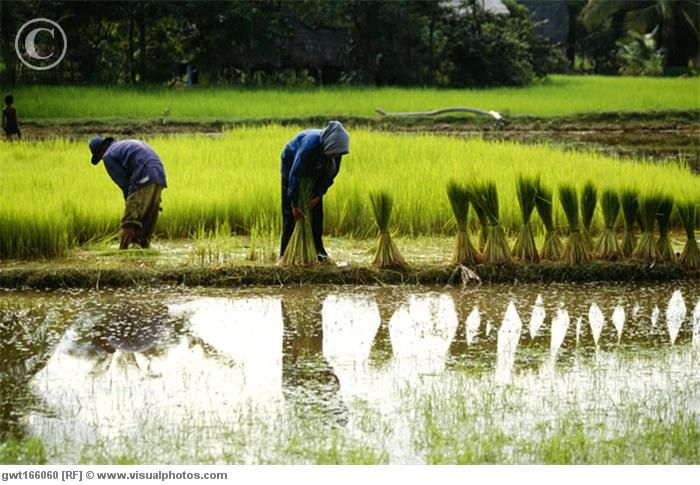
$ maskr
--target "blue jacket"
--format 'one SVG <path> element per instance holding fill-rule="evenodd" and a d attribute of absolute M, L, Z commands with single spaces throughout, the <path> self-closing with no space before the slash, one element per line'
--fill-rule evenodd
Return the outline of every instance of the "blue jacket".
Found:
<path fill-rule="evenodd" d="M 314 182 L 314 195 L 323 196 L 332 184 L 340 169 L 341 155 L 337 155 L 333 160 L 326 160 L 323 150 L 321 136 L 323 130 L 317 129 L 309 129 L 303 131 L 293 138 L 286 146 L 281 155 L 281 175 L 284 182 L 287 186 L 287 195 L 293 207 L 298 205 L 299 186 L 302 178 L 311 178 Z"/>
<path fill-rule="evenodd" d="M 167 188 L 166 178 L 162 163 L 155 151 L 143 141 L 135 140 L 116 141 L 109 145 L 103 157 L 105 167 L 110 177 L 121 189 L 125 198 L 146 184 L 156 184 Z"/>

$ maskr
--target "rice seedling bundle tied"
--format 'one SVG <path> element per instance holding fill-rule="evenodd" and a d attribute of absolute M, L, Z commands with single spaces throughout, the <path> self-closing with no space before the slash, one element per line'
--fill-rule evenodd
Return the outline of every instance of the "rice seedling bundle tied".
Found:
<path fill-rule="evenodd" d="M 622 255 L 615 234 L 615 224 L 620 211 L 620 201 L 616 192 L 611 190 L 607 190 L 603 192 L 601 200 L 602 210 L 605 224 L 605 228 L 598 245 L 598 256 L 603 259 L 612 260 L 616 260 Z"/>
<path fill-rule="evenodd" d="M 636 246 L 636 237 L 634 231 L 635 222 L 638 218 L 639 204 L 639 198 L 636 192 L 630 189 L 626 189 L 621 192 L 620 197 L 621 208 L 622 208 L 625 230 L 621 248 L 621 252 L 624 257 L 630 257 L 634 253 Z"/>
<path fill-rule="evenodd" d="M 591 232 L 592 223 L 597 203 L 597 188 L 589 181 L 584 186 L 582 191 L 581 202 L 582 235 L 588 251 L 591 252 L 593 249 L 593 244 Z"/>
<path fill-rule="evenodd" d="M 559 197 L 569 225 L 569 234 L 563 254 L 563 259 L 574 265 L 590 261 L 590 254 L 586 245 L 581 229 L 579 219 L 579 211 L 578 200 L 575 187 L 568 185 L 562 185 L 559 189 Z"/>
<path fill-rule="evenodd" d="M 478 184 L 471 189 L 474 205 L 479 207 L 484 214 L 488 222 L 486 234 L 486 242 L 482 256 L 484 262 L 498 263 L 511 262 L 512 260 L 506 236 L 503 228 L 500 223 L 499 216 L 499 209 L 498 194 L 495 183 L 491 182 Z"/>
<path fill-rule="evenodd" d="M 540 256 L 544 259 L 552 261 L 560 260 L 562 256 L 564 248 L 556 227 L 553 220 L 553 195 L 551 190 L 542 184 L 538 178 L 537 195 L 535 203 L 537 211 L 545 227 L 546 233 Z"/>
<path fill-rule="evenodd" d="M 317 263 L 317 256 L 313 239 L 311 220 L 311 211 L 305 206 L 312 196 L 313 182 L 309 179 L 302 179 L 300 184 L 298 204 L 303 211 L 303 217 L 297 220 L 295 224 L 293 233 L 286 248 L 281 262 L 283 265 L 302 266 L 308 266 Z"/>
<path fill-rule="evenodd" d="M 447 192 L 450 203 L 457 226 L 457 236 L 452 256 L 452 263 L 466 265 L 478 263 L 479 256 L 476 250 L 472 244 L 468 232 L 468 219 L 470 203 L 470 195 L 467 188 L 460 186 L 454 182 L 448 183 Z"/>
<path fill-rule="evenodd" d="M 670 223 L 672 215 L 674 202 L 672 197 L 668 196 L 663 196 L 660 202 L 657 214 L 657 219 L 659 226 L 660 235 L 657 244 L 657 250 L 662 261 L 675 261 L 675 255 L 670 241 L 669 232 Z"/>
<path fill-rule="evenodd" d="M 700 269 L 700 250 L 695 235 L 696 208 L 697 204 L 693 201 L 687 201 L 677 204 L 677 209 L 686 232 L 687 239 L 680 258 L 680 263 L 684 266 L 690 269 Z"/>
<path fill-rule="evenodd" d="M 520 231 L 513 248 L 513 256 L 514 256 L 524 261 L 539 262 L 539 257 L 535 243 L 531 223 L 531 217 L 536 205 L 538 180 L 527 178 L 520 176 L 517 181 L 516 188 L 517 197 L 523 221 L 523 224 Z"/>
<path fill-rule="evenodd" d="M 390 222 L 393 205 L 393 199 L 386 192 L 370 193 L 370 198 L 375 218 L 376 223 L 380 231 L 379 241 L 373 264 L 375 266 L 381 268 L 396 268 L 408 266 L 392 239 L 389 229 Z"/>
<path fill-rule="evenodd" d="M 648 261 L 655 261 L 659 259 L 659 254 L 654 236 L 655 219 L 661 202 L 661 197 L 657 195 L 647 195 L 641 199 L 639 206 L 639 215 L 638 219 L 640 226 L 643 231 L 633 255 L 636 258 Z"/>

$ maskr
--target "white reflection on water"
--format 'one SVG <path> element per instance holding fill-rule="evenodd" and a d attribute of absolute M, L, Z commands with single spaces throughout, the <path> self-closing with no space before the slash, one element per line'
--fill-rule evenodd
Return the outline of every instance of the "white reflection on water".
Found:
<path fill-rule="evenodd" d="M 478 334 L 481 321 L 480 313 L 479 309 L 476 305 L 470 313 L 467 318 L 466 323 L 466 339 L 468 346 L 473 344 Z"/>
<path fill-rule="evenodd" d="M 390 319 L 389 330 L 393 353 L 393 362 L 405 372 L 407 377 L 422 373 L 438 373 L 442 371 L 450 344 L 454 337 L 458 325 L 458 321 L 453 299 L 446 295 L 411 295 L 406 304 L 401 305 Z"/>
<path fill-rule="evenodd" d="M 621 305 L 617 305 L 614 310 L 611 319 L 616 330 L 617 334 L 617 340 L 618 344 L 620 343 L 623 331 L 625 320 L 625 310 Z"/>
<path fill-rule="evenodd" d="M 497 383 L 504 384 L 510 381 L 515 359 L 515 355 L 518 345 L 522 329 L 522 322 L 512 301 L 508 305 L 502 324 L 498 331 L 497 345 L 496 368 L 495 374 Z"/>
<path fill-rule="evenodd" d="M 111 359 L 112 364 L 96 373 L 97 360 L 75 350 L 77 336 L 73 328 L 67 331 L 60 345 L 47 364 L 33 379 L 32 384 L 51 413 L 31 413 L 27 419 L 30 429 L 49 445 L 60 446 L 60 440 L 67 437 L 80 443 L 107 444 L 118 447 L 156 426 L 160 429 L 177 429 L 185 424 L 227 422 L 231 416 L 231 410 L 253 401 L 265 407 L 275 406 L 280 400 L 282 323 L 279 300 L 258 298 L 246 300 L 202 299 L 170 307 L 171 315 L 189 314 L 192 338 L 181 336 L 177 342 L 148 358 L 150 373 L 143 372 L 140 366 L 124 365 L 121 358 Z M 144 357 L 138 353 L 122 352 L 138 359 Z M 199 443 L 204 447 L 217 447 L 217 443 Z"/>
<path fill-rule="evenodd" d="M 650 319 L 652 328 L 656 327 L 660 314 L 660 310 L 658 306 L 659 305 L 655 305 L 652 311 L 652 313 Z"/>
<path fill-rule="evenodd" d="M 666 317 L 667 327 L 671 344 L 674 344 L 686 316 L 686 305 L 680 290 L 675 290 L 669 302 L 666 311 Z"/>
<path fill-rule="evenodd" d="M 529 325 L 529 334 L 531 339 L 534 339 L 544 322 L 546 314 L 543 302 L 542 296 L 538 294 L 535 304 L 532 309 L 531 319 Z"/>
<path fill-rule="evenodd" d="M 599 348 L 599 341 L 605 321 L 605 318 L 602 312 L 597 303 L 593 302 L 590 307 L 588 317 L 591 330 L 596 348 Z"/>
<path fill-rule="evenodd" d="M 367 379 L 367 371 L 366 367 L 373 341 L 381 322 L 380 314 L 376 303 L 370 297 L 329 295 L 324 301 L 322 311 L 322 352 L 327 361 L 332 367 L 340 382 L 341 390 L 344 394 L 351 395 L 358 393 Z"/>
<path fill-rule="evenodd" d="M 576 335 L 576 347 L 578 347 L 580 342 L 580 337 L 582 329 L 582 323 L 583 317 L 579 316 L 576 321 L 576 326 L 575 331 Z"/>
<path fill-rule="evenodd" d="M 568 313 L 565 309 L 559 308 L 557 311 L 555 316 L 552 321 L 551 328 L 550 355 L 551 360 L 554 361 L 559 350 L 566 336 L 570 322 L 570 318 Z"/>
<path fill-rule="evenodd" d="M 420 463 L 427 459 L 417 439 L 426 424 L 426 408 L 420 407 L 426 398 L 438 404 L 461 399 L 475 410 L 489 402 L 488 415 L 470 415 L 475 428 L 493 422 L 505 432 L 528 438 L 537 434 L 536 426 L 554 421 L 575 408 L 587 420 L 604 422 L 615 430 L 616 409 L 632 402 L 645 402 L 645 412 L 654 414 L 656 403 L 672 403 L 670 411 L 692 411 L 700 408 L 698 350 L 682 345 L 662 349 L 641 347 L 631 352 L 606 346 L 593 359 L 589 340 L 573 356 L 560 354 L 556 372 L 536 372 L 516 361 L 516 355 L 547 361 L 546 350 L 537 345 L 518 347 L 523 325 L 514 303 L 510 301 L 497 334 L 495 381 L 510 386 L 494 386 L 492 341 L 475 342 L 486 359 L 473 363 L 478 372 L 466 373 L 444 364 L 459 321 L 452 295 L 435 293 L 410 295 L 390 319 L 389 332 L 394 357 L 379 366 L 367 364 L 380 324 L 379 310 L 369 292 L 327 295 L 322 308 L 322 354 L 339 380 L 343 403 L 347 404 L 349 418 L 339 432 L 378 449 L 385 449 L 392 463 Z M 250 403 L 254 405 L 249 434 L 241 437 L 246 446 L 270 449 L 271 460 L 285 461 L 284 449 L 275 451 L 279 438 L 264 427 L 270 423 L 293 434 L 298 422 L 285 422 L 288 416 L 282 413 L 283 331 L 282 302 L 280 297 L 257 298 L 201 298 L 169 305 L 170 314 L 187 316 L 187 331 L 152 355 L 118 351 L 107 368 L 95 373 L 96 361 L 87 354 L 73 351 L 78 336 L 72 327 L 45 368 L 31 382 L 51 412 L 31 410 L 27 417 L 30 432 L 56 448 L 69 438 L 71 451 L 65 451 L 65 461 L 76 461 L 82 444 L 98 443 L 108 449 L 122 450 L 131 447 L 165 446 L 167 439 L 220 457 L 222 445 L 240 430 L 238 417 Z M 553 315 L 549 359 L 551 370 L 567 334 L 573 308 L 560 307 Z M 467 341 L 472 345 L 482 316 L 475 306 L 467 319 Z M 692 312 L 693 344 L 700 346 L 700 299 Z M 268 456 L 252 450 L 242 460 L 250 462 L 264 461 Z M 627 321 L 626 341 L 635 339 L 635 319 Z M 589 319 L 603 318 L 597 304 L 592 304 Z M 677 389 L 685 389 L 686 397 L 677 403 L 671 397 Z M 576 323 L 577 346 L 581 329 L 580 317 Z M 483 395 L 494 396 L 492 400 L 479 400 Z M 149 437 L 155 428 L 161 435 Z M 124 362 L 132 356 L 137 362 Z"/>
<path fill-rule="evenodd" d="M 692 344 L 695 346 L 700 346 L 700 298 L 694 308 L 692 315 Z"/>

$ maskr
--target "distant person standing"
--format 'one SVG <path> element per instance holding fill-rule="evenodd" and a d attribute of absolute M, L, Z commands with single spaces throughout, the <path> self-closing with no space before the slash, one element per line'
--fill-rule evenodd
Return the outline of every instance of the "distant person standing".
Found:
<path fill-rule="evenodd" d="M 92 156 L 91 163 L 96 166 L 102 159 L 109 176 L 122 190 L 126 206 L 121 222 L 122 234 L 119 249 L 128 249 L 132 242 L 136 243 L 142 248 L 148 248 L 160 210 L 161 194 L 162 189 L 167 187 L 164 168 L 159 157 L 153 149 L 143 141 L 135 140 L 116 141 L 112 138 L 96 137 L 88 143 Z"/>
<path fill-rule="evenodd" d="M 287 144 L 281 155 L 282 207 L 283 224 L 280 257 L 283 256 L 293 232 L 296 220 L 303 217 L 302 206 L 311 209 L 311 220 L 314 243 L 318 261 L 324 261 L 329 258 L 322 242 L 323 210 L 322 199 L 333 182 L 340 169 L 341 157 L 349 152 L 349 135 L 340 122 L 332 121 L 323 129 L 310 129 L 302 131 Z M 310 200 L 299 200 L 300 181 L 304 178 L 313 180 L 313 193 Z"/>
<path fill-rule="evenodd" d="M 14 101 L 14 97 L 11 95 L 7 95 L 4 99 L 6 106 L 3 110 L 2 121 L 2 125 L 6 136 L 11 139 L 13 135 L 17 135 L 17 139 L 21 139 L 21 133 L 19 127 L 17 112 L 13 105 Z"/>

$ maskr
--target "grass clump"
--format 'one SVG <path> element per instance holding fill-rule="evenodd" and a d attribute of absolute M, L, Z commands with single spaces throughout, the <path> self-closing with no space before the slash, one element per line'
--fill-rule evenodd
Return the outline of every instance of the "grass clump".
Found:
<path fill-rule="evenodd" d="M 593 243 L 591 233 L 591 229 L 597 203 L 597 189 L 590 180 L 584 185 L 581 196 L 581 208 L 582 234 L 586 247 L 590 253 L 593 249 Z"/>
<path fill-rule="evenodd" d="M 605 226 L 604 231 L 598 244 L 597 253 L 601 259 L 611 260 L 615 260 L 620 258 L 622 254 L 615 234 L 615 226 L 620 210 L 620 200 L 616 192 L 612 190 L 607 190 L 603 192 L 601 199 L 601 204 Z"/>
<path fill-rule="evenodd" d="M 499 219 L 499 207 L 498 194 L 495 183 L 491 182 L 479 184 L 472 188 L 474 206 L 479 208 L 484 214 L 487 220 L 486 241 L 482 256 L 484 262 L 497 263 L 512 262 L 510 251 L 505 233 Z"/>
<path fill-rule="evenodd" d="M 685 201 L 677 204 L 677 209 L 685 230 L 687 238 L 686 242 L 680 257 L 680 263 L 684 266 L 690 269 L 700 269 L 700 251 L 695 235 L 696 211 L 696 203 L 692 201 Z"/>
<path fill-rule="evenodd" d="M 390 222 L 393 205 L 393 199 L 385 192 L 370 193 L 370 199 L 376 223 L 380 231 L 379 241 L 374 260 L 373 265 L 379 268 L 394 268 L 408 266 L 392 239 L 389 229 Z"/>
<path fill-rule="evenodd" d="M 461 186 L 454 182 L 449 182 L 447 189 L 447 193 L 456 223 L 457 227 L 457 236 L 452 256 L 452 264 L 459 264 L 468 265 L 477 263 L 479 259 L 477 251 L 472 244 L 468 232 L 468 219 L 471 196 L 467 188 Z"/>
<path fill-rule="evenodd" d="M 516 187 L 516 191 L 518 203 L 521 213 L 523 223 L 513 248 L 513 256 L 524 261 L 537 262 L 540 260 L 535 243 L 531 222 L 531 216 L 535 209 L 537 197 L 537 188 L 539 184 L 539 180 L 520 176 L 517 180 Z"/>
<path fill-rule="evenodd" d="M 625 228 L 624 236 L 622 241 L 621 252 L 624 257 L 629 257 L 633 255 L 636 246 L 635 223 L 638 217 L 639 205 L 639 198 L 637 193 L 630 189 L 624 189 L 620 194 L 620 202 L 622 210 Z"/>
<path fill-rule="evenodd" d="M 590 255 L 583 236 L 581 230 L 579 219 L 579 209 L 576 189 L 570 185 L 563 185 L 559 187 L 559 197 L 569 225 L 569 235 L 567 240 L 562 258 L 572 265 L 580 264 L 590 261 Z"/>
<path fill-rule="evenodd" d="M 642 198 L 639 205 L 639 214 L 638 221 L 643 233 L 642 234 L 632 257 L 647 261 L 655 261 L 659 259 L 659 254 L 656 243 L 654 239 L 654 231 L 655 219 L 662 199 L 659 195 L 653 194 Z"/>
<path fill-rule="evenodd" d="M 672 196 L 665 196 L 661 198 L 656 216 L 658 222 L 660 235 L 657 244 L 657 250 L 662 261 L 675 261 L 675 255 L 670 241 L 669 232 L 674 203 Z"/>
<path fill-rule="evenodd" d="M 311 220 L 311 212 L 306 206 L 306 201 L 311 200 L 313 184 L 310 179 L 302 179 L 299 190 L 299 199 L 300 207 L 303 211 L 303 217 L 296 221 L 293 233 L 286 248 L 281 260 L 281 265 L 298 266 L 309 266 L 317 263 L 317 256 L 313 240 Z"/>
<path fill-rule="evenodd" d="M 541 183 L 538 178 L 537 193 L 535 203 L 537 211 L 545 227 L 546 232 L 544 242 L 540 255 L 542 259 L 554 261 L 561 259 L 563 252 L 563 245 L 553 219 L 553 195 L 551 189 Z"/>

